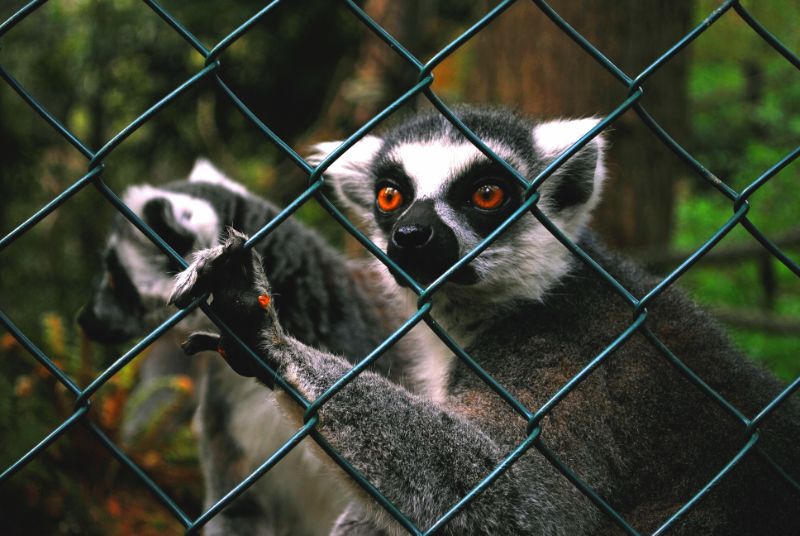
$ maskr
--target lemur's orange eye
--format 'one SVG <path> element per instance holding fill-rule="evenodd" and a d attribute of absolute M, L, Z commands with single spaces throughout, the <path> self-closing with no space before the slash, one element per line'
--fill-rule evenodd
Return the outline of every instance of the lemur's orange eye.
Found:
<path fill-rule="evenodd" d="M 505 199 L 505 193 L 501 187 L 495 184 L 484 184 L 476 189 L 472 196 L 472 202 L 474 206 L 484 210 L 491 210 L 499 208 L 503 203 Z"/>
<path fill-rule="evenodd" d="M 377 200 L 378 207 L 384 212 L 393 212 L 401 206 L 403 202 L 403 197 L 399 190 L 391 186 L 384 186 L 378 191 Z"/>

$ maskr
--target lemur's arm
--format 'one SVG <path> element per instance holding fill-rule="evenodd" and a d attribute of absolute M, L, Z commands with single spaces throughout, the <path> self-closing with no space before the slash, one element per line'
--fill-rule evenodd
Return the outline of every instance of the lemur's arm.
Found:
<path fill-rule="evenodd" d="M 467 419 L 410 392 L 375 373 L 363 372 L 321 407 L 318 430 L 332 445 L 422 529 L 426 529 L 493 470 L 506 453 L 488 435 Z M 243 339 L 257 349 L 278 372 L 312 402 L 351 368 L 351 364 L 339 357 L 307 346 L 283 331 L 269 302 L 269 287 L 256 253 L 241 251 L 245 236 L 233 232 L 223 245 L 199 252 L 191 266 L 179 275 L 170 301 L 183 307 L 205 292 L 213 292 L 212 309 L 240 332 Z M 534 473 L 515 465 L 468 508 L 449 523 L 444 531 L 454 534 L 490 534 L 499 527 L 517 534 L 553 534 L 548 516 L 533 513 L 558 509 L 555 495 L 563 493 L 563 484 L 543 462 L 543 472 L 526 479 L 521 473 Z M 227 362 L 240 374 L 256 377 L 269 386 L 271 381 L 249 364 L 249 358 L 222 337 L 208 334 L 194 334 L 184 346 L 187 353 L 219 347 Z M 363 494 L 357 494 L 365 511 L 371 511 L 380 524 L 390 530 L 397 527 L 376 503 Z M 536 462 L 538 455 L 522 465 Z"/>

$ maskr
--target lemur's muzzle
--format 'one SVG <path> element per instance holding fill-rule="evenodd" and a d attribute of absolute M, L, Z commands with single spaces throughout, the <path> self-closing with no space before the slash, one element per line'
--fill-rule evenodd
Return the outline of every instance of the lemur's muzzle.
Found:
<path fill-rule="evenodd" d="M 436 212 L 433 200 L 422 200 L 416 202 L 394 223 L 387 252 L 390 258 L 396 262 L 417 281 L 423 285 L 428 285 L 442 274 L 459 259 L 459 243 L 451 228 L 443 222 Z M 474 271 L 467 267 L 452 275 L 451 281 L 462 284 L 469 284 L 475 282 L 476 278 Z M 399 279 L 397 283 L 404 284 Z"/>
<path fill-rule="evenodd" d="M 143 334 L 145 330 L 144 321 L 144 311 L 138 294 L 131 285 L 118 284 L 115 288 L 104 282 L 99 285 L 89 302 L 81 309 L 76 320 L 88 338 L 102 344 L 119 344 Z"/>

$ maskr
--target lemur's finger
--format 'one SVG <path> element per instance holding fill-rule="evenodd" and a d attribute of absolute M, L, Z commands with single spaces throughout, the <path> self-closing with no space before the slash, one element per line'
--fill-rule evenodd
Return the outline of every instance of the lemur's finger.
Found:
<path fill-rule="evenodd" d="M 193 262 L 183 271 L 176 276 L 174 286 L 171 294 L 168 300 L 168 304 L 174 304 L 180 308 L 185 308 L 196 298 L 210 291 L 207 264 L 213 259 L 219 256 L 224 251 L 220 245 L 215 247 L 199 251 L 195 253 Z"/>
<path fill-rule="evenodd" d="M 189 337 L 180 345 L 186 355 L 192 355 L 204 351 L 218 351 L 220 347 L 221 337 L 219 334 L 204 332 L 196 332 L 189 335 Z"/>
<path fill-rule="evenodd" d="M 218 258 L 212 260 L 209 270 L 223 270 L 228 277 L 235 277 L 239 279 L 243 278 L 249 282 L 253 270 L 252 262 L 254 257 L 252 250 L 243 248 L 249 236 L 229 227 L 227 236 L 222 244 L 223 252 Z"/>
<path fill-rule="evenodd" d="M 206 332 L 194 332 L 180 345 L 186 355 L 193 355 L 203 351 L 214 351 L 224 358 L 228 364 L 237 374 L 247 377 L 254 377 L 270 388 L 274 387 L 274 380 L 254 362 L 251 356 L 234 344 L 226 344 L 226 339 L 219 334 Z"/>
<path fill-rule="evenodd" d="M 247 239 L 246 235 L 229 228 L 229 234 L 223 243 L 217 246 L 196 252 L 192 264 L 176 277 L 175 285 L 168 302 L 180 308 L 185 308 L 198 297 L 204 294 L 212 292 L 221 285 L 227 285 L 233 279 L 244 278 L 248 281 L 252 274 L 253 266 L 252 261 L 244 255 L 253 254 L 243 247 Z"/>

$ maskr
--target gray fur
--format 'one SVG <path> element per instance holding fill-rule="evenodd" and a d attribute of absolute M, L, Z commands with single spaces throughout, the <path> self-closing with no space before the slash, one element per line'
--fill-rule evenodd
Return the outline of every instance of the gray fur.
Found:
<path fill-rule="evenodd" d="M 743 445 L 742 428 L 672 367 L 643 336 L 637 332 L 543 419 L 541 440 L 640 531 L 652 532 L 709 481 Z M 497 279 L 485 271 L 474 284 L 446 284 L 434 298 L 434 318 L 455 331 L 475 360 L 532 411 L 540 407 L 632 323 L 632 310 L 594 271 L 567 258 L 564 262 L 530 255 L 533 244 L 549 245 L 544 232 L 532 219 L 523 219 L 490 250 L 490 270 L 503 275 Z M 495 468 L 525 437 L 527 424 L 457 359 L 450 362 L 443 400 L 422 396 L 378 373 L 363 372 L 320 408 L 318 432 L 424 531 Z M 615 533 L 614 525 L 540 454 L 534 447 L 443 528 L 443 534 L 602 535 Z M 747 360 L 730 342 L 722 330 L 679 291 L 670 288 L 650 304 L 647 326 L 714 389 L 751 417 L 782 390 L 780 382 Z M 672 529 L 672 535 L 791 535 L 800 533 L 800 498 L 755 454 L 751 454 Z M 351 363 L 334 353 L 291 337 L 275 314 L 243 308 L 232 314 L 229 305 L 245 303 L 273 283 L 261 277 L 257 255 L 243 262 L 255 264 L 247 280 L 231 272 L 218 275 L 212 306 L 235 325 L 256 325 L 257 350 L 304 396 L 313 401 L 351 368 Z M 555 190 L 541 192 L 550 217 L 635 295 L 642 296 L 659 281 L 604 250 L 584 228 L 595 194 L 568 196 L 570 203 L 554 202 Z M 532 134 L 538 127 L 506 112 L 460 109 L 461 118 L 482 137 L 502 149 L 530 176 L 547 164 L 541 157 L 551 145 Z M 374 191 L 372 167 L 389 153 L 403 154 L 402 144 L 420 143 L 450 145 L 456 134 L 434 116 L 421 116 L 387 134 L 377 153 L 357 166 L 331 167 L 331 178 L 349 184 L 339 192 Z M 798 479 L 800 407 L 790 399 L 763 424 L 761 447 Z M 398 524 L 341 472 L 341 488 L 351 490 L 354 502 L 340 518 L 333 535 L 402 534 Z M 598 192 L 602 175 L 601 146 L 597 144 L 577 160 L 596 157 L 595 165 L 576 165 L 553 177 L 552 186 L 567 179 Z M 391 224 L 380 225 L 375 211 L 356 196 L 347 200 L 369 222 L 376 242 L 386 245 L 395 229 Z M 287 397 L 276 397 L 299 426 L 300 416 Z M 184 301 L 203 293 L 198 288 L 183 286 L 177 292 Z M 424 360 L 426 356 L 410 352 L 407 359 Z M 359 191 L 357 180 L 369 183 Z"/>

